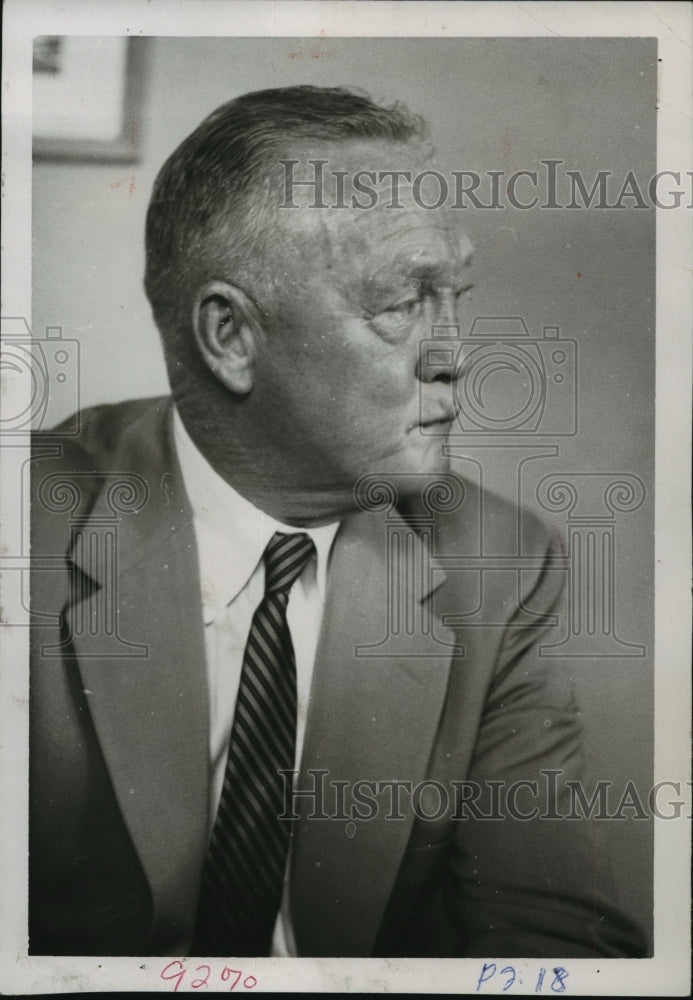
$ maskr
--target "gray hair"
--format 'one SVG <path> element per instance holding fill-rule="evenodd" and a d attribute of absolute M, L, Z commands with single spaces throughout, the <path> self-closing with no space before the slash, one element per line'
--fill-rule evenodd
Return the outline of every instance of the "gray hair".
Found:
<path fill-rule="evenodd" d="M 248 277 L 261 281 L 264 255 L 277 221 L 272 215 L 273 169 L 290 142 L 302 139 L 346 140 L 371 139 L 402 143 L 427 137 L 425 122 L 399 102 L 389 107 L 376 104 L 367 95 L 350 89 L 299 86 L 251 92 L 224 104 L 207 117 L 174 151 L 157 175 L 147 214 L 145 289 L 168 356 L 185 357 L 191 349 L 187 305 L 196 286 L 211 278 L 227 278 L 230 268 L 237 283 Z"/>

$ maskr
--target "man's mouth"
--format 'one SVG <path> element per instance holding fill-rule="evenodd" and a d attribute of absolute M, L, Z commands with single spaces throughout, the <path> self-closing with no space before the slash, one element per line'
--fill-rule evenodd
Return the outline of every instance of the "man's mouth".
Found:
<path fill-rule="evenodd" d="M 431 417 L 424 420 L 420 420 L 410 428 L 410 430 L 419 429 L 429 429 L 434 428 L 447 429 L 456 419 L 460 410 L 452 410 L 436 417 Z"/>

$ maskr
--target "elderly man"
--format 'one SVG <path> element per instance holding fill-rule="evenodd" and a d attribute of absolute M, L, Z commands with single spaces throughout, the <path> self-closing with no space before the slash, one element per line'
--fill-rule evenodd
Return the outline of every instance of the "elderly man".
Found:
<path fill-rule="evenodd" d="M 146 287 L 165 350 L 172 396 L 90 409 L 78 437 L 40 435 L 34 465 L 33 552 L 48 557 L 33 579 L 34 663 L 32 676 L 30 949 L 34 954 L 620 956 L 642 953 L 639 933 L 615 907 L 605 863 L 595 856 L 587 822 L 559 818 L 568 780 L 579 777 L 579 719 L 566 678 L 537 651 L 560 601 L 562 573 L 550 567 L 556 544 L 540 524 L 525 514 L 523 538 L 534 561 L 514 594 L 493 573 L 485 592 L 483 628 L 458 624 L 471 606 L 464 556 L 475 551 L 474 490 L 450 475 L 442 446 L 456 416 L 457 351 L 443 337 L 434 353 L 421 350 L 432 329 L 458 326 L 469 281 L 470 246 L 447 208 L 426 209 L 411 182 L 434 164 L 423 123 L 402 107 L 384 108 L 347 90 L 300 87 L 247 94 L 219 108 L 171 155 L 157 179 L 148 213 Z M 496 552 L 509 551 L 518 512 L 493 496 L 483 495 L 483 518 Z M 421 499 L 432 481 L 458 500 L 431 512 Z M 515 788 L 501 809 L 492 791 Z"/>

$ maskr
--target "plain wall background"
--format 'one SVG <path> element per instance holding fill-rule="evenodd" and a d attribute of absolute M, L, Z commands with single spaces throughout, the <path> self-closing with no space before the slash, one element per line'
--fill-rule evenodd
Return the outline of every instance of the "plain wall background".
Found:
<path fill-rule="evenodd" d="M 254 39 L 148 39 L 146 97 L 142 118 L 143 160 L 135 166 L 39 162 L 34 169 L 33 330 L 38 336 L 47 325 L 63 327 L 63 336 L 80 340 L 80 405 L 163 393 L 168 389 L 158 338 L 142 288 L 144 216 L 154 176 L 172 149 L 217 105 L 245 91 L 297 83 L 362 86 L 376 99 L 402 100 L 430 121 L 441 158 L 454 170 L 542 170 L 541 159 L 562 159 L 560 170 L 581 170 L 589 188 L 598 170 L 613 170 L 616 194 L 630 169 L 645 186 L 655 170 L 656 41 L 645 39 Z M 654 210 L 464 210 L 477 257 L 474 305 L 478 315 L 522 316 L 535 337 L 546 324 L 578 342 L 578 435 L 558 440 L 559 456 L 530 461 L 531 476 L 518 487 L 523 501 L 535 507 L 534 487 L 544 474 L 564 472 L 624 472 L 639 476 L 649 492 L 643 506 L 617 521 L 617 613 L 620 638 L 646 645 L 646 658 L 567 660 L 581 700 L 592 775 L 622 788 L 630 778 L 646 793 L 651 783 L 652 737 L 654 366 Z M 651 830 L 646 822 L 605 823 L 604 836 L 610 841 L 623 902 L 647 926 L 651 918 Z M 515 473 L 506 468 L 508 453 L 472 451 L 490 482 L 513 498 L 519 493 Z M 77 398 L 71 388 L 57 406 L 65 417 Z M 452 466 L 465 475 L 466 462 Z"/>

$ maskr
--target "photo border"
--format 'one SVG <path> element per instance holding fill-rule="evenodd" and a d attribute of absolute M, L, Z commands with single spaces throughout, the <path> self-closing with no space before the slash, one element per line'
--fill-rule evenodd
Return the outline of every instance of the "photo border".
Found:
<path fill-rule="evenodd" d="M 688 171 L 691 163 L 691 118 L 690 6 L 682 3 L 494 3 L 492 18 L 487 3 L 300 2 L 246 3 L 229 0 L 181 0 L 177 2 L 123 2 L 110 11 L 79 0 L 64 3 L 7 1 L 4 10 L 3 113 L 4 123 L 5 215 L 3 316 L 31 317 L 31 38 L 37 34 L 224 35 L 247 36 L 495 36 L 514 37 L 657 36 L 660 50 L 658 169 Z M 655 610 L 656 616 L 655 781 L 690 781 L 689 711 L 690 697 L 690 512 L 691 286 L 690 206 L 668 211 L 657 209 L 657 323 L 656 526 Z M 0 801 L 4 802 L 0 870 L 4 888 L 0 924 L 0 990 L 14 994 L 100 990 L 171 991 L 171 985 L 158 978 L 165 959 L 38 957 L 26 956 L 26 857 L 28 680 L 21 671 L 4 671 L 0 679 L 0 713 L 3 735 Z M 679 820 L 655 820 L 655 958 L 649 959 L 571 960 L 571 993 L 586 995 L 688 995 L 690 951 L 690 828 L 685 811 Z M 244 970 L 261 980 L 258 990 L 305 991 L 475 993 L 483 961 L 476 959 L 290 959 L 252 959 Z M 0 482 L 0 512 L 7 538 L 23 531 L 13 470 L 29 457 L 25 442 L 14 440 L 0 446 Z M 27 629 L 5 628 L 0 637 L 5 662 L 26 663 L 28 647 Z M 540 960 L 514 959 L 527 984 L 514 986 L 509 995 L 532 993 Z M 9 410 L 28 397 L 28 385 L 11 384 L 3 403 Z M 11 598 L 3 609 L 3 621 L 21 625 L 25 613 Z"/>

